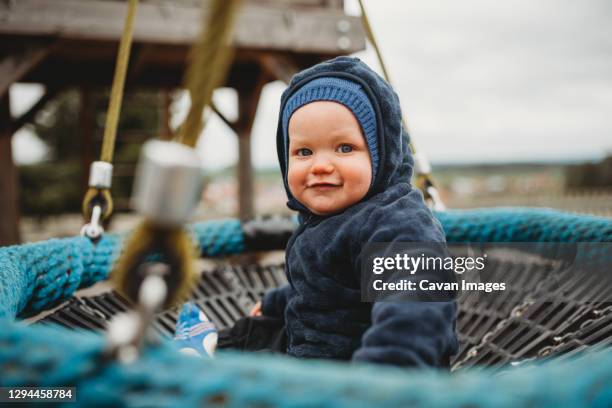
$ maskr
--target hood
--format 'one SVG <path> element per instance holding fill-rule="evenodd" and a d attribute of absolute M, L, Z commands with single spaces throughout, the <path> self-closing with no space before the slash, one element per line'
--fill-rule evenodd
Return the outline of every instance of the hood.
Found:
<path fill-rule="evenodd" d="M 295 75 L 281 97 L 280 112 L 283 112 L 286 103 L 290 96 L 303 86 L 312 80 L 321 77 L 336 77 L 350 80 L 361 85 L 364 91 L 368 96 L 376 113 L 379 160 L 376 176 L 363 200 L 367 199 L 381 192 L 398 183 L 409 183 L 412 175 L 413 159 L 408 146 L 409 136 L 403 128 L 401 111 L 398 97 L 388 83 L 358 58 L 342 56 L 316 65 Z M 279 120 L 277 131 L 277 152 L 285 189 L 288 198 L 287 207 L 300 212 L 302 216 L 313 215 L 309 210 L 294 198 L 289 189 L 287 178 L 287 164 L 284 149 L 284 139 L 281 114 Z"/>

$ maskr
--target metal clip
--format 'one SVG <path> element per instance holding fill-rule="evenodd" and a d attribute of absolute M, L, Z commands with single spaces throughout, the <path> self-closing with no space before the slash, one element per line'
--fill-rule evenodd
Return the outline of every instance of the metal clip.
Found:
<path fill-rule="evenodd" d="M 85 236 L 93 241 L 97 241 L 101 237 L 104 232 L 104 228 L 100 225 L 100 221 L 102 209 L 100 205 L 94 205 L 92 212 L 91 221 L 83 226 L 80 232 L 81 236 Z"/>
<path fill-rule="evenodd" d="M 89 187 L 103 189 L 110 189 L 112 183 L 113 165 L 107 162 L 101 161 L 95 161 L 91 163 L 89 179 Z"/>
<path fill-rule="evenodd" d="M 429 175 L 431 174 L 432 168 L 426 156 L 423 153 L 417 152 L 413 154 L 414 160 L 414 169 L 417 176 L 426 176 L 427 180 L 429 180 Z M 436 211 L 445 211 L 446 207 L 441 198 L 439 192 L 435 186 L 431 185 L 431 181 L 427 181 L 425 187 L 425 191 L 429 197 L 430 203 L 430 208 Z"/>
<path fill-rule="evenodd" d="M 203 186 L 203 174 L 200 160 L 195 149 L 176 142 L 160 141 L 155 140 L 146 142 L 143 146 L 137 169 L 132 200 L 133 207 L 144 216 L 160 225 L 175 226 L 185 223 L 200 200 Z"/>
<path fill-rule="evenodd" d="M 145 277 L 139 289 L 139 299 L 136 308 L 128 312 L 117 315 L 109 322 L 107 334 L 108 342 L 108 353 L 115 357 L 120 363 L 129 364 L 136 360 L 147 336 L 152 321 L 156 312 L 161 308 L 165 301 L 168 293 L 168 288 L 163 276 L 169 273 L 168 265 L 161 263 L 150 263 L 141 266 Z"/>
<path fill-rule="evenodd" d="M 434 186 L 430 186 L 426 189 L 431 201 L 431 206 L 434 211 L 445 211 L 446 207 L 442 200 L 438 191 Z"/>
<path fill-rule="evenodd" d="M 428 175 L 432 172 L 431 166 L 427 158 L 424 154 L 420 152 L 416 152 L 413 156 L 414 160 L 414 170 L 417 175 Z"/>

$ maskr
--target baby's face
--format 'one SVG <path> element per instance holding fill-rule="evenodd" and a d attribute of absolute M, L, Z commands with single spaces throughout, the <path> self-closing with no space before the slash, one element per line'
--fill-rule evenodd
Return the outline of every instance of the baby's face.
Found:
<path fill-rule="evenodd" d="M 358 121 L 349 109 L 339 103 L 327 101 L 316 101 L 303 106 L 294 112 L 288 124 L 289 144 L 288 183 L 291 192 L 296 199 L 314 213 L 320 215 L 327 215 L 339 212 L 361 200 L 368 192 L 371 182 L 372 175 L 370 155 Z"/>

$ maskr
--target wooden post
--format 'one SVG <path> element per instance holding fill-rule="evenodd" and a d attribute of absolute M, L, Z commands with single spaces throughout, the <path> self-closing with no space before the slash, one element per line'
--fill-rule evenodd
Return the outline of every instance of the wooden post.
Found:
<path fill-rule="evenodd" d="M 171 106 L 172 102 L 171 91 L 172 90 L 164 88 L 159 91 L 159 137 L 164 140 L 172 140 L 173 134 L 171 127 Z"/>
<path fill-rule="evenodd" d="M 245 220 L 254 217 L 254 193 L 252 169 L 251 148 L 251 140 L 250 135 L 244 132 L 240 132 L 238 136 L 239 157 L 238 168 L 239 200 L 239 213 L 238 215 L 241 220 Z"/>
<path fill-rule="evenodd" d="M 80 142 L 81 152 L 81 185 L 83 193 L 88 189 L 88 183 L 89 169 L 91 164 L 94 159 L 93 132 L 94 134 L 92 105 L 91 100 L 91 89 L 84 85 L 80 90 L 79 134 L 78 137 Z"/>
<path fill-rule="evenodd" d="M 239 218 L 243 220 L 251 218 L 255 215 L 254 204 L 254 184 L 252 167 L 251 146 L 251 132 L 261 92 L 267 80 L 267 76 L 262 73 L 261 70 L 257 70 L 255 76 L 248 75 L 250 78 L 238 87 L 238 119 L 235 126 L 237 132 L 239 148 L 238 176 L 239 190 Z"/>
<path fill-rule="evenodd" d="M 10 106 L 9 93 L 0 99 L 0 209 L 0 246 L 16 244 L 20 243 L 19 222 L 19 212 L 17 182 L 17 170 L 13 161 L 11 140 L 12 138 Z"/>

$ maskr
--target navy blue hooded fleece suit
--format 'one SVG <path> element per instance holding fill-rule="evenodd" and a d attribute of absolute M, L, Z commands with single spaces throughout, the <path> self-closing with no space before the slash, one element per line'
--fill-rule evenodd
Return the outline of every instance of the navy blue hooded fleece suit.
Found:
<path fill-rule="evenodd" d="M 456 302 L 361 302 L 360 283 L 360 263 L 362 247 L 371 242 L 444 242 L 445 238 L 440 225 L 423 202 L 422 195 L 410 185 L 413 160 L 408 148 L 408 135 L 403 131 L 398 97 L 388 84 L 357 58 L 341 57 L 317 65 L 296 75 L 281 98 L 281 114 L 289 97 L 305 84 L 319 77 L 339 77 L 359 84 L 369 97 L 377 116 L 378 167 L 370 189 L 362 200 L 335 215 L 319 216 L 312 213 L 292 196 L 287 183 L 287 165 L 283 127 L 280 119 L 277 135 L 277 150 L 290 208 L 299 211 L 300 224 L 286 246 L 286 272 L 290 284 L 269 292 L 263 297 L 263 315 L 284 317 L 288 339 L 288 354 L 299 357 L 351 360 L 409 366 L 428 366 L 447 367 L 451 355 L 457 351 L 458 345 L 455 330 Z"/>

